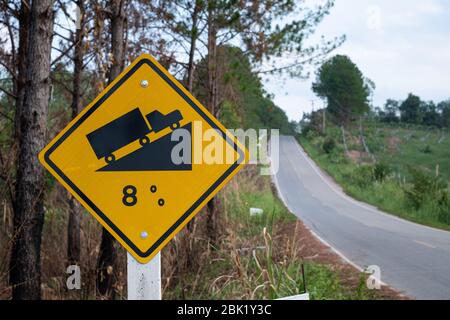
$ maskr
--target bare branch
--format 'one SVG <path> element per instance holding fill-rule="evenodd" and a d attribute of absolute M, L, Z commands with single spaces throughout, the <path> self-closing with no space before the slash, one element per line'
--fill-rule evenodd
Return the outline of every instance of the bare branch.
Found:
<path fill-rule="evenodd" d="M 51 80 L 56 83 L 63 87 L 65 90 L 71 94 L 73 94 L 73 90 L 62 81 L 56 78 L 52 75 L 51 76 Z"/>
<path fill-rule="evenodd" d="M 10 97 L 14 99 L 17 99 L 17 96 L 5 89 L 1 87 L 0 86 L 0 91 L 1 91 Z"/>
<path fill-rule="evenodd" d="M 0 61 L 0 65 L 2 65 L 8 72 L 12 77 L 14 79 L 12 80 L 16 80 L 16 75 L 13 69 L 4 62 L 1 59 Z"/>
<path fill-rule="evenodd" d="M 1 111 L 0 112 L 0 116 L 1 116 L 10 121 L 10 122 L 14 122 L 14 119 L 10 117 L 10 116 L 5 113 Z"/>

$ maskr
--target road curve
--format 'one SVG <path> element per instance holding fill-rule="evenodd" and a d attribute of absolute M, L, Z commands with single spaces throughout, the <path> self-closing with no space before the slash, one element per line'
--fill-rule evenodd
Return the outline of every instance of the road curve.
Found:
<path fill-rule="evenodd" d="M 280 138 L 280 148 L 279 169 L 273 177 L 282 198 L 290 210 L 299 218 L 319 237 L 359 268 L 375 265 L 381 268 L 381 280 L 396 289 L 413 298 L 422 299 L 450 299 L 450 232 L 435 229 L 406 221 L 382 212 L 371 206 L 357 201 L 345 195 L 340 188 L 313 163 L 293 137 L 284 136 Z"/>

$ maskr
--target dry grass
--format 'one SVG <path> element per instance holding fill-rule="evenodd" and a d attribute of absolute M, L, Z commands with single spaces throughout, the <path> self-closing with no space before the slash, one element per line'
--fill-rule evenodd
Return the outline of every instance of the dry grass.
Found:
<path fill-rule="evenodd" d="M 340 299 L 385 297 L 359 290 L 361 274 L 340 262 L 330 259 L 331 253 L 324 254 L 324 248 L 319 247 L 307 230 L 287 210 L 275 195 L 270 178 L 260 176 L 256 167 L 248 165 L 218 196 L 219 214 L 216 221 L 218 235 L 214 247 L 206 236 L 206 215 L 201 211 L 190 228 L 186 228 L 171 241 L 162 252 L 163 299 L 273 299 L 283 296 L 301 293 L 303 289 L 301 267 L 304 262 L 309 285 L 316 298 Z M 42 252 L 42 277 L 43 299 L 99 299 L 95 286 L 96 265 L 101 231 L 99 224 L 87 213 L 83 214 L 81 234 L 82 248 L 81 270 L 82 280 L 82 290 L 68 291 L 65 284 L 66 279 L 67 225 L 68 215 L 67 192 L 56 183 L 46 198 L 46 218 L 43 235 Z M 9 299 L 10 293 L 7 283 L 11 220 L 11 213 L 7 205 L 1 217 L 0 230 L 0 299 Z M 115 293 L 115 299 L 126 299 L 126 253 L 120 248 Z M 259 217 L 250 217 L 249 207 L 262 207 L 265 213 Z"/>

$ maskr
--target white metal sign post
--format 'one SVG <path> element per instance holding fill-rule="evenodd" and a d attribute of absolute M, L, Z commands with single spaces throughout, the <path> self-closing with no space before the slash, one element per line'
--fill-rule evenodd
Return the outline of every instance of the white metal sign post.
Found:
<path fill-rule="evenodd" d="M 146 264 L 139 263 L 129 252 L 127 255 L 127 272 L 128 294 L 128 300 L 161 300 L 161 254 L 159 253 L 149 262 Z"/>

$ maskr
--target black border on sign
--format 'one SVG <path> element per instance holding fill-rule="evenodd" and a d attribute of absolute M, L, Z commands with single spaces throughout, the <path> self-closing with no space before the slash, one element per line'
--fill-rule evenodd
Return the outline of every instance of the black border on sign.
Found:
<path fill-rule="evenodd" d="M 158 247 L 161 243 L 167 239 L 174 230 L 188 218 L 191 214 L 244 160 L 244 152 L 233 140 L 229 139 L 225 132 L 218 127 L 199 107 L 196 103 L 189 98 L 176 84 L 149 59 L 145 58 L 141 60 L 129 71 L 110 89 L 85 113 L 50 147 L 44 155 L 44 159 L 48 164 L 83 200 L 126 244 L 140 257 L 145 258 L 151 255 Z M 179 94 L 211 127 L 215 129 L 221 134 L 223 139 L 229 143 L 239 155 L 239 159 L 212 185 L 207 190 L 164 234 L 145 252 L 141 251 L 106 215 L 62 172 L 50 158 L 50 156 L 63 141 L 69 136 L 95 111 L 127 80 L 144 64 L 147 64 Z"/>

